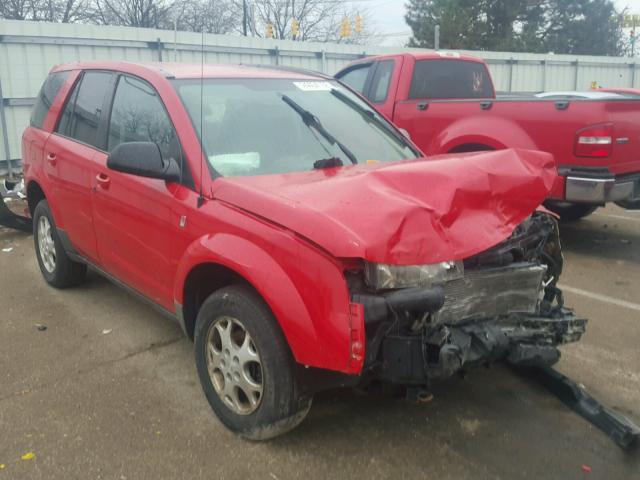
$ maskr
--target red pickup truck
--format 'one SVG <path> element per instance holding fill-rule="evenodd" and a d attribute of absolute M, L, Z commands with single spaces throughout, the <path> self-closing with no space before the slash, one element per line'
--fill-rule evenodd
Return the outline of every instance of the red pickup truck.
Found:
<path fill-rule="evenodd" d="M 640 208 L 640 99 L 624 98 L 600 100 L 558 98 L 540 99 L 533 97 L 497 99 L 488 67 L 481 59 L 450 52 L 424 52 L 373 57 L 354 62 L 336 74 L 336 78 L 362 94 L 386 117 L 408 133 L 413 141 L 428 155 L 500 149 L 513 147 L 541 150 L 554 154 L 559 175 L 545 205 L 567 220 L 577 219 L 589 214 L 604 203 L 613 201 L 626 208 Z"/>
<path fill-rule="evenodd" d="M 90 268 L 135 293 L 178 322 L 195 344 L 195 361 L 204 392 L 213 410 L 228 428 L 254 439 L 268 438 L 294 427 L 306 416 L 315 392 L 338 385 L 365 386 L 375 380 L 420 388 L 463 369 L 503 359 L 516 364 L 550 365 L 559 359 L 558 345 L 579 340 L 586 323 L 564 307 L 556 284 L 563 267 L 556 219 L 536 209 L 552 187 L 556 174 L 550 154 L 513 149 L 426 160 L 404 136 L 357 95 L 338 82 L 310 74 L 254 67 L 88 62 L 56 66 L 45 81 L 22 139 L 24 174 L 38 263 L 45 281 L 57 289 L 79 284 Z"/>

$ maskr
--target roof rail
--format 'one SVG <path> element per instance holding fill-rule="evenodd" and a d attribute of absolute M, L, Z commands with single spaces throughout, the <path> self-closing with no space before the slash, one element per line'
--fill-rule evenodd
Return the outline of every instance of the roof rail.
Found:
<path fill-rule="evenodd" d="M 247 67 L 269 69 L 282 71 L 303 74 L 314 76 L 326 79 L 335 80 L 332 76 L 314 70 L 301 68 L 297 67 L 293 67 L 278 65 L 256 64 L 240 64 Z"/>

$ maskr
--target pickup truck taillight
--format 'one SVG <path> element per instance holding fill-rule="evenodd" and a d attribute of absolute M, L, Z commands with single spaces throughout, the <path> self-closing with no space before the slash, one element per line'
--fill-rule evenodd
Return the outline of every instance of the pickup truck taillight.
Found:
<path fill-rule="evenodd" d="M 579 157 L 607 157 L 611 154 L 613 141 L 613 124 L 602 124 L 588 127 L 577 131 L 576 136 L 576 140 L 574 150 L 575 155 Z"/>

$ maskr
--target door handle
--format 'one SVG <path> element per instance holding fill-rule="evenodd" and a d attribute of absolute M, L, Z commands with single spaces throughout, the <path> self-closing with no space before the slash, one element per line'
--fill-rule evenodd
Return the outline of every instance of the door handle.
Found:
<path fill-rule="evenodd" d="M 108 189 L 110 184 L 110 180 L 109 176 L 103 173 L 99 173 L 96 177 L 97 184 L 102 188 L 106 190 L 107 189 Z"/>
<path fill-rule="evenodd" d="M 423 111 L 427 110 L 429 105 L 428 102 L 421 102 L 416 105 L 416 106 L 418 110 Z"/>
<path fill-rule="evenodd" d="M 46 157 L 47 161 L 50 165 L 55 166 L 57 162 L 57 157 L 55 153 L 49 152 Z"/>

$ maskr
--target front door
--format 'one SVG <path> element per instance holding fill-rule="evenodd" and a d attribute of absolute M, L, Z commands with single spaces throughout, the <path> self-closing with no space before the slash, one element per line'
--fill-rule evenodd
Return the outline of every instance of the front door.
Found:
<path fill-rule="evenodd" d="M 173 280 L 175 273 L 175 264 L 171 255 L 171 240 L 179 227 L 179 220 L 172 215 L 172 209 L 176 199 L 174 195 L 182 188 L 161 180 L 145 178 L 114 171 L 106 168 L 107 154 L 100 154 L 98 159 L 93 181 L 95 182 L 94 207 L 94 218 L 100 262 L 106 271 L 147 297 L 173 312 Z M 181 162 L 181 151 L 175 131 L 159 96 L 152 86 L 142 80 L 126 75 L 121 75 L 118 80 L 108 125 L 107 140 L 107 151 L 111 151 L 121 143 L 137 141 L 150 141 L 157 144 L 165 158 L 173 157 Z"/>

